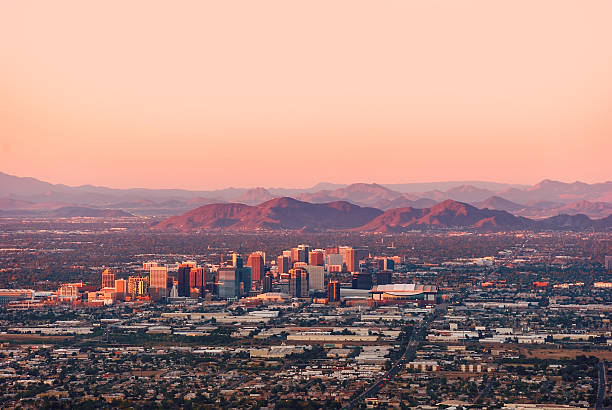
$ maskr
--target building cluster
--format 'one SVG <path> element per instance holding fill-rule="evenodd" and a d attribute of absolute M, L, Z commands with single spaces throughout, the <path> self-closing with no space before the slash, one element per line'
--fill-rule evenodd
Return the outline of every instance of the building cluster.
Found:
<path fill-rule="evenodd" d="M 129 408 L 350 408 L 515 408 L 575 409 L 612 406 L 610 386 L 612 351 L 612 280 L 601 255 L 595 262 L 588 252 L 595 248 L 592 236 L 571 233 L 561 235 L 516 233 L 474 236 L 464 233 L 445 233 L 425 237 L 395 236 L 391 247 L 377 236 L 367 246 L 312 247 L 303 244 L 284 251 L 284 242 L 269 251 L 249 252 L 259 246 L 252 238 L 238 235 L 223 240 L 254 241 L 247 247 L 223 245 L 203 253 L 129 254 L 114 264 L 90 266 L 96 280 L 55 282 L 44 290 L 0 289 L 0 404 L 4 408 L 118 407 Z M 449 253 L 464 241 L 469 251 Z"/>
<path fill-rule="evenodd" d="M 401 265 L 401 257 L 372 257 L 367 250 L 345 246 L 332 247 L 323 249 L 313 249 L 303 244 L 285 251 L 274 260 L 266 260 L 266 253 L 258 250 L 245 257 L 234 252 L 220 263 L 198 265 L 194 260 L 171 264 L 154 261 L 145 261 L 140 271 L 126 277 L 120 277 L 110 269 L 105 269 L 101 274 L 100 287 L 82 282 L 62 283 L 56 292 L 37 292 L 29 289 L 0 291 L 0 302 L 19 302 L 23 304 L 81 303 L 91 306 L 99 306 L 128 301 L 143 301 L 165 302 L 182 298 L 230 300 L 244 298 L 257 300 L 297 298 L 302 299 L 313 299 L 320 303 L 340 303 L 341 288 L 353 296 L 354 301 L 373 300 L 380 302 L 407 299 L 422 299 L 435 303 L 436 287 L 414 287 L 410 289 L 402 285 L 393 285 L 393 274 L 396 266 Z"/>

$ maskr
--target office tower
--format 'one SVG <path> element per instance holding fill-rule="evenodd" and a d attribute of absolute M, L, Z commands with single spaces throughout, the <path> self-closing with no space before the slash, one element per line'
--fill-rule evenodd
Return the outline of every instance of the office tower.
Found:
<path fill-rule="evenodd" d="M 127 293 L 127 280 L 125 279 L 116 279 L 114 284 L 116 296 L 118 300 L 124 300 Z"/>
<path fill-rule="evenodd" d="M 290 273 L 289 289 L 291 296 L 299 298 L 303 298 L 308 297 L 308 271 L 303 268 L 295 268 L 290 270 L 289 275 Z"/>
<path fill-rule="evenodd" d="M 372 288 L 372 277 L 371 273 L 367 272 L 354 272 L 352 276 L 352 288 L 355 289 L 368 289 L 368 290 Z"/>
<path fill-rule="evenodd" d="M 393 259 L 389 258 L 384 258 L 384 265 L 383 269 L 389 271 L 394 271 L 395 269 L 395 262 Z"/>
<path fill-rule="evenodd" d="M 606 254 L 605 258 L 604 263 L 605 261 L 604 265 L 607 270 L 612 270 L 612 256 L 607 256 Z"/>
<path fill-rule="evenodd" d="M 345 265 L 348 272 L 354 272 L 358 271 L 358 261 L 356 255 L 355 249 L 351 247 L 340 247 L 339 250 L 340 255 L 342 255 L 344 265 Z"/>
<path fill-rule="evenodd" d="M 278 274 L 288 273 L 290 268 L 290 261 L 289 257 L 283 255 L 278 257 L 277 260 Z"/>
<path fill-rule="evenodd" d="M 232 266 L 237 268 L 239 269 L 243 267 L 243 261 L 242 257 L 237 254 L 238 253 L 233 253 L 232 258 Z"/>
<path fill-rule="evenodd" d="M 143 265 L 143 269 L 141 270 L 148 271 L 153 267 L 157 267 L 160 266 L 158 262 L 155 262 L 152 261 L 148 262 L 144 262 Z"/>
<path fill-rule="evenodd" d="M 237 297 L 239 289 L 239 279 L 236 267 L 223 267 L 218 269 L 217 276 L 217 281 L 216 286 L 219 298 L 223 298 L 224 299 Z"/>
<path fill-rule="evenodd" d="M 337 254 L 339 253 L 339 249 L 336 245 L 336 247 L 329 247 L 325 248 L 325 254 L 326 256 L 328 255 Z"/>
<path fill-rule="evenodd" d="M 308 273 L 308 284 L 309 290 L 323 291 L 325 290 L 324 283 L 324 270 L 323 266 L 306 265 L 306 269 Z"/>
<path fill-rule="evenodd" d="M 310 247 L 309 245 L 301 244 L 302 245 L 298 245 L 298 249 L 303 250 L 303 254 L 304 254 L 302 262 L 306 262 L 308 265 L 309 261 L 309 257 Z"/>
<path fill-rule="evenodd" d="M 148 295 L 149 291 L 149 278 L 145 277 L 131 276 L 128 280 L 128 294 L 134 299 L 139 297 L 143 297 Z"/>
<path fill-rule="evenodd" d="M 105 269 L 102 274 L 101 289 L 107 288 L 114 288 L 115 286 L 115 275 L 109 269 Z"/>
<path fill-rule="evenodd" d="M 318 266 L 323 266 L 324 264 L 324 254 L 322 250 L 316 250 L 309 252 L 309 254 L 308 261 L 309 265 Z"/>
<path fill-rule="evenodd" d="M 342 265 L 343 263 L 343 259 L 342 255 L 338 254 L 328 254 L 326 257 L 327 262 L 325 263 L 328 265 Z"/>
<path fill-rule="evenodd" d="M 240 291 L 239 295 L 240 297 L 249 295 L 252 289 L 252 269 L 248 266 L 240 269 L 238 273 L 239 273 L 239 287 Z"/>
<path fill-rule="evenodd" d="M 151 267 L 149 273 L 150 280 L 149 284 L 150 292 L 152 299 L 157 300 L 164 298 L 167 296 L 168 271 L 166 267 L 156 267 Z"/>
<path fill-rule="evenodd" d="M 268 273 L 266 273 L 264 277 L 262 287 L 263 287 L 263 291 L 264 293 L 271 292 L 273 288 L 273 281 L 272 274 Z"/>
<path fill-rule="evenodd" d="M 251 267 L 244 267 L 240 269 L 233 267 L 221 267 L 217 273 L 217 281 L 216 285 L 219 298 L 236 298 L 248 295 L 252 286 L 251 271 Z"/>
<path fill-rule="evenodd" d="M 390 271 L 381 271 L 377 273 L 376 278 L 376 284 L 379 285 L 392 284 L 392 272 Z"/>
<path fill-rule="evenodd" d="M 195 269 L 195 279 L 192 283 L 190 278 L 190 284 L 191 288 L 196 289 L 199 297 L 204 297 L 205 293 L 206 283 L 206 272 L 205 267 L 199 267 Z M 192 268 L 192 275 L 194 270 Z"/>
<path fill-rule="evenodd" d="M 335 302 L 339 302 L 340 300 L 340 285 L 338 281 L 330 281 L 327 286 L 328 292 L 328 301 L 332 303 Z"/>
<path fill-rule="evenodd" d="M 296 262 L 306 262 L 307 256 L 306 249 L 303 247 L 297 247 L 291 249 L 291 263 L 293 264 Z"/>
<path fill-rule="evenodd" d="M 264 258 L 262 254 L 257 252 L 251 254 L 248 258 L 247 262 L 247 266 L 251 267 L 252 271 L 252 280 L 257 282 L 261 281 L 265 273 Z"/>
<path fill-rule="evenodd" d="M 191 271 L 192 267 L 182 263 L 179 267 L 177 275 L 178 283 L 178 287 L 177 291 L 179 297 L 190 297 L 190 279 Z"/>

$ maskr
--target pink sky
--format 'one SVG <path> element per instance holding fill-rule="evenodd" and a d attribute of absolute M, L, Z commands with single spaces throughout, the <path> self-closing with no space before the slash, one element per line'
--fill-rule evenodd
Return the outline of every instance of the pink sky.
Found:
<path fill-rule="evenodd" d="M 72 1 L 32 2 L 22 0 L 0 4 L 0 171 L 73 185 L 87 183 L 117 187 L 161 187 L 212 188 L 228 186 L 308 186 L 320 181 L 389 183 L 473 179 L 532 184 L 544 178 L 597 182 L 612 179 L 612 1 L 594 1 L 345 1 L 112 1 L 94 2 Z"/>

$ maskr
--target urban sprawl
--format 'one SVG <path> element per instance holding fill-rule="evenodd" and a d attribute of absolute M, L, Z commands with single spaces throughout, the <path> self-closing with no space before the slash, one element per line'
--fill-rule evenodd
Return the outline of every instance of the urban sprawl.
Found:
<path fill-rule="evenodd" d="M 138 235 L 108 226 L 101 231 L 55 229 L 30 231 L 6 230 L 0 251 L 2 279 L 0 294 L 0 403 L 3 408 L 154 408 L 467 408 L 548 409 L 603 408 L 612 404 L 608 379 L 612 354 L 612 260 L 608 233 L 554 232 L 514 232 L 502 233 L 446 232 L 393 235 L 371 234 L 290 234 Z M 43 250 L 40 243 L 55 244 Z"/>

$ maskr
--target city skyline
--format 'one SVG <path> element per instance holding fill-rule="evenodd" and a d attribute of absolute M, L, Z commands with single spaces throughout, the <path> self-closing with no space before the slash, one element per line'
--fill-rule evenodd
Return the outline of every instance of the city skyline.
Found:
<path fill-rule="evenodd" d="M 608 19 L 612 5 L 603 1 L 580 5 L 565 1 L 523 2 L 501 5 L 483 1 L 456 4 L 401 2 L 374 5 L 363 2 L 313 3 L 302 7 L 275 1 L 232 5 L 185 3 L 179 7 L 153 2 L 93 5 L 70 1 L 32 7 L 25 3 L 3 4 L 0 20 L 1 77 L 0 84 L 0 158 L 5 172 L 71 185 L 91 184 L 118 187 L 219 188 L 229 186 L 310 186 L 322 181 L 399 183 L 416 181 L 479 180 L 534 184 L 545 178 L 592 183 L 609 180 L 612 125 L 607 109 L 610 103 L 612 51 L 606 41 L 612 34 Z"/>

